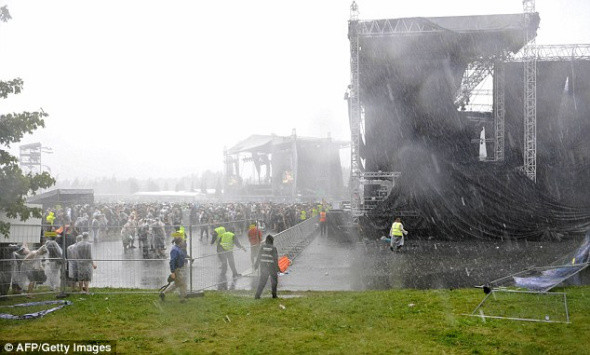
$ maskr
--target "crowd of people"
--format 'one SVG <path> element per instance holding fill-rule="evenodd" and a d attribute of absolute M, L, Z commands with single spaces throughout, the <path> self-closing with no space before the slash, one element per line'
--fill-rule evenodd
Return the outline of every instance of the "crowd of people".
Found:
<path fill-rule="evenodd" d="M 251 259 L 253 264 L 262 241 L 261 230 L 278 233 L 310 217 L 317 215 L 323 210 L 327 209 L 327 205 L 314 203 L 253 203 L 104 203 L 63 206 L 54 206 L 44 211 L 44 223 L 41 243 L 37 250 L 32 250 L 26 245 L 15 246 L 12 288 L 14 293 L 26 291 L 29 295 L 37 285 L 46 284 L 53 290 L 57 291 L 61 281 L 62 264 L 65 260 L 66 271 L 64 279 L 72 290 L 87 292 L 96 264 L 92 259 L 92 243 L 119 238 L 125 251 L 139 247 L 144 258 L 167 258 L 168 237 L 181 230 L 183 234 L 185 229 L 192 228 L 193 238 L 213 244 L 217 242 L 219 254 L 225 256 L 230 253 L 222 253 L 225 241 L 215 229 L 222 225 L 234 234 L 248 233 L 251 250 Z M 232 260 L 227 260 L 235 275 Z M 256 233 L 252 235 L 252 226 L 256 226 Z M 223 267 L 227 268 L 227 263 L 222 263 Z"/>
<path fill-rule="evenodd" d="M 213 226 L 221 222 L 234 221 L 246 221 L 257 220 L 273 231 L 280 232 L 294 225 L 300 221 L 301 211 L 305 211 L 308 216 L 315 215 L 314 211 L 319 206 L 314 203 L 252 203 L 115 203 L 89 204 L 69 206 L 55 206 L 45 210 L 45 221 L 52 214 L 52 225 L 57 226 L 69 225 L 73 227 L 77 233 L 87 232 L 91 233 L 92 241 L 99 242 L 101 235 L 117 234 L 130 220 L 136 225 L 143 220 L 151 221 L 158 220 L 163 223 L 167 234 L 179 226 L 208 226 L 209 230 L 203 229 L 203 236 L 207 230 L 209 236 Z M 236 232 L 240 233 L 246 230 L 248 223 L 235 224 Z"/>
<path fill-rule="evenodd" d="M 71 290 L 88 293 L 89 284 L 92 279 L 93 271 L 97 266 L 92 257 L 92 248 L 87 231 L 75 237 L 71 234 L 47 237 L 43 244 L 37 250 L 31 250 L 26 244 L 18 246 L 17 250 L 13 252 L 13 264 L 11 285 L 14 293 L 19 293 L 26 289 L 28 297 L 32 297 L 32 293 L 37 285 L 47 283 L 51 290 L 55 292 L 59 291 L 62 280 L 61 272 L 64 261 L 64 255 L 67 263 L 66 273 L 64 279 Z M 62 246 L 67 246 L 65 254 Z"/>

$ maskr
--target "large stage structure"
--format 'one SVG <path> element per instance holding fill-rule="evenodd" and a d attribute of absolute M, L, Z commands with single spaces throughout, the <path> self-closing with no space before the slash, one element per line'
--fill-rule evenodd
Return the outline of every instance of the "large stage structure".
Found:
<path fill-rule="evenodd" d="M 542 235 L 551 218 L 537 210 L 541 206 L 554 206 L 550 210 L 557 216 L 573 218 L 573 231 L 590 222 L 589 215 L 590 188 L 583 183 L 589 178 L 590 147 L 580 132 L 590 132 L 588 76 L 590 45 L 536 46 L 534 40 L 541 17 L 535 12 L 534 0 L 525 0 L 523 14 L 372 20 L 358 20 L 358 6 L 353 2 L 349 24 L 351 83 L 347 92 L 351 133 L 351 212 L 354 223 L 360 223 L 364 231 L 379 230 L 381 234 L 395 215 L 415 218 L 414 226 L 449 234 L 482 237 L 529 237 Z M 493 80 L 493 101 L 489 112 L 470 111 L 470 100 L 484 79 L 491 76 Z M 515 222 L 527 214 L 542 214 L 546 221 L 540 225 L 536 215 L 525 233 L 527 222 L 519 229 Z M 510 205 L 503 211 L 499 203 L 518 204 L 522 207 L 530 207 L 530 211 L 520 210 L 510 218 Z M 475 143 L 483 143 L 491 154 L 482 160 Z M 511 194 L 502 201 L 492 196 L 498 193 Z M 487 134 L 484 139 L 479 136 L 483 127 Z M 463 219 L 462 224 L 447 219 Z M 542 97 L 542 103 L 537 103 L 537 97 Z"/>
<path fill-rule="evenodd" d="M 326 138 L 297 137 L 295 130 L 291 136 L 261 135 L 253 135 L 224 151 L 225 173 L 224 195 L 233 200 L 264 201 L 292 202 L 299 201 L 318 201 L 322 199 L 342 199 L 345 195 L 342 170 L 340 159 L 340 149 L 347 147 L 349 143 Z"/>

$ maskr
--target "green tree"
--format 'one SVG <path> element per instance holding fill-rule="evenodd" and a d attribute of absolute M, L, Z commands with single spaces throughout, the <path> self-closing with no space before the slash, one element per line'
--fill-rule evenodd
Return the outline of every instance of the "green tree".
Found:
<path fill-rule="evenodd" d="M 34 194 L 41 188 L 48 188 L 56 182 L 47 172 L 34 175 L 30 173 L 25 175 L 18 165 L 18 159 L 7 152 L 11 144 L 19 142 L 25 134 L 31 133 L 39 127 L 44 127 L 44 117 L 49 116 L 42 109 L 38 112 L 29 112 L 0 114 L 0 211 L 4 213 L 11 218 L 20 218 L 23 222 L 32 216 L 42 218 L 42 210 L 38 208 L 30 208 L 25 205 L 27 195 Z M 23 88 L 23 80 L 18 78 L 10 81 L 0 81 L 0 98 L 6 99 L 10 94 L 19 94 Z M 0 21 L 5 22 L 11 18 L 7 8 L 3 5 L 0 9 Z M 0 221 L 0 234 L 7 237 L 10 231 L 10 224 Z"/>

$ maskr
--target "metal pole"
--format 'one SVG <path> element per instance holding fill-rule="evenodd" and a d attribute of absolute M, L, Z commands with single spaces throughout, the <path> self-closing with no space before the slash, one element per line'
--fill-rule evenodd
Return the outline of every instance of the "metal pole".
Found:
<path fill-rule="evenodd" d="M 62 237 L 62 263 L 61 267 L 60 288 L 60 293 L 55 297 L 60 298 L 64 298 L 68 296 L 66 292 L 67 277 L 66 272 L 66 262 L 67 264 L 66 253 L 67 250 L 66 245 L 66 233 L 67 229 L 65 225 L 63 226 Z"/>
<path fill-rule="evenodd" d="M 189 281 L 190 279 L 189 286 L 189 292 L 192 293 L 193 289 L 193 270 L 192 265 L 193 257 L 192 259 L 193 250 L 192 239 L 193 241 L 192 232 L 192 223 L 190 223 L 189 228 L 189 247 L 190 253 L 189 257 L 190 259 L 189 264 L 190 262 L 189 273 Z"/>
<path fill-rule="evenodd" d="M 524 75 L 524 147 L 523 151 L 524 155 L 524 172 L 532 181 L 536 182 L 537 133 L 536 94 L 536 77 L 537 73 L 536 64 L 535 34 L 529 33 L 528 27 L 531 22 L 531 18 L 535 12 L 535 0 L 523 0 L 524 12 L 524 27 L 525 45 L 523 49 Z"/>
<path fill-rule="evenodd" d="M 570 324 L 569 313 L 567 302 L 567 297 L 565 291 L 563 294 L 564 305 L 566 317 L 566 322 Z"/>

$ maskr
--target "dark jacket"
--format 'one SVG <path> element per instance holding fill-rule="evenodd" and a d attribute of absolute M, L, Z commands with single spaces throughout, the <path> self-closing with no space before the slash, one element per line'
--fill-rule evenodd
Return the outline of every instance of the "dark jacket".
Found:
<path fill-rule="evenodd" d="M 255 270 L 260 265 L 261 267 L 266 269 L 272 272 L 279 272 L 278 259 L 278 252 L 276 247 L 271 244 L 265 243 L 261 248 L 258 255 L 257 259 L 255 263 Z"/>

